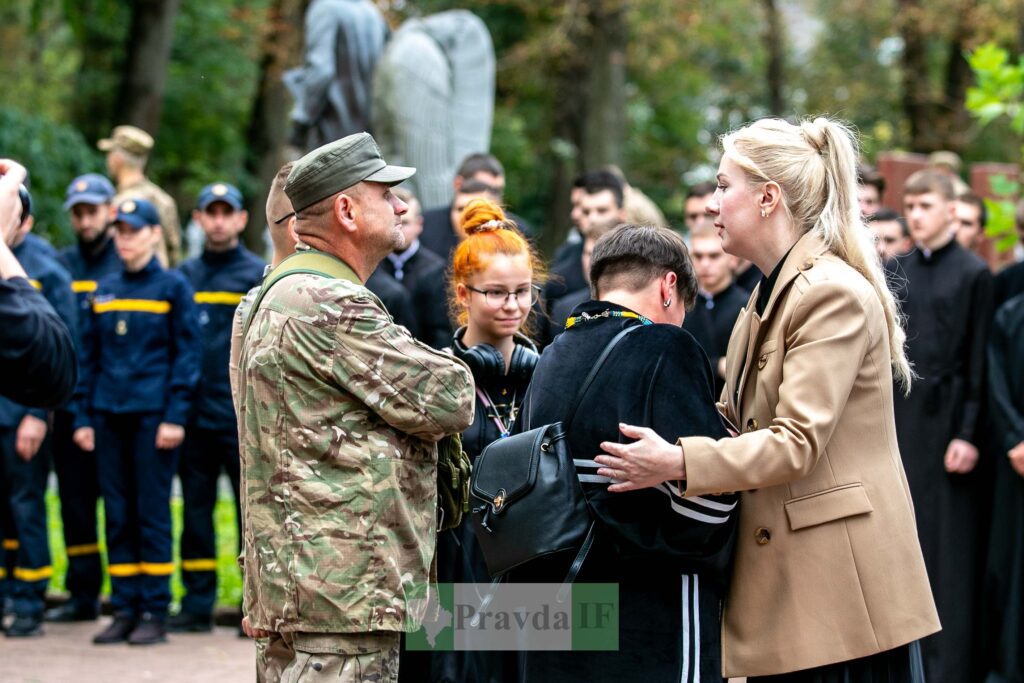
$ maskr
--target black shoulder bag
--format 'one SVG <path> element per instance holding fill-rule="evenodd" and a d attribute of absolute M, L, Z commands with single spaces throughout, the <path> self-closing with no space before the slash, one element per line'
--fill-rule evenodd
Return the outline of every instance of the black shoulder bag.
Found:
<path fill-rule="evenodd" d="M 549 554 L 579 548 L 564 584 L 572 584 L 594 540 L 594 522 L 577 475 L 566 437 L 579 404 L 614 347 L 637 326 L 623 329 L 607 345 L 583 382 L 564 421 L 529 429 L 529 410 L 526 414 L 525 432 L 494 441 L 485 448 L 474 464 L 471 478 L 472 524 L 490 574 L 499 577 L 515 567 Z"/>

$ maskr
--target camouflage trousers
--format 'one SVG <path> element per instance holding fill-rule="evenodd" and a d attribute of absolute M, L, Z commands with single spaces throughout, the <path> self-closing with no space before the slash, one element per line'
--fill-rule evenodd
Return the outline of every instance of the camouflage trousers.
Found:
<path fill-rule="evenodd" d="M 374 632 L 355 634 L 282 633 L 257 641 L 257 680 L 261 683 L 304 683 L 312 681 L 332 681 L 336 683 L 398 683 L 400 633 L 394 632 Z"/>

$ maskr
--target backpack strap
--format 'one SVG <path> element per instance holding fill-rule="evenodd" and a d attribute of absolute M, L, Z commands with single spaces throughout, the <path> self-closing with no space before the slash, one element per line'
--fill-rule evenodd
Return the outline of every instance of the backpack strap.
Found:
<path fill-rule="evenodd" d="M 251 323 L 265 296 L 276 283 L 286 277 L 298 274 L 312 274 L 322 276 L 326 278 L 346 280 L 360 286 L 365 286 L 351 268 L 340 259 L 329 254 L 316 250 L 304 250 L 297 251 L 286 258 L 266 276 L 262 284 L 256 299 L 247 316 L 243 330 L 243 339 L 247 334 Z"/>

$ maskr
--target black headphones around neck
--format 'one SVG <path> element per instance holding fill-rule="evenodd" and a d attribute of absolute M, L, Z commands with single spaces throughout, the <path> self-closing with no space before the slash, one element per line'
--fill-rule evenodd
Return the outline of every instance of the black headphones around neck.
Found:
<path fill-rule="evenodd" d="M 467 348 L 462 341 L 467 328 L 461 327 L 455 332 L 452 350 L 454 355 L 468 365 L 478 385 L 485 387 L 492 386 L 498 383 L 506 382 L 514 385 L 515 389 L 525 391 L 540 357 L 533 342 L 523 335 L 517 332 L 514 339 L 515 343 L 506 375 L 503 355 L 493 345 L 482 343 Z"/>

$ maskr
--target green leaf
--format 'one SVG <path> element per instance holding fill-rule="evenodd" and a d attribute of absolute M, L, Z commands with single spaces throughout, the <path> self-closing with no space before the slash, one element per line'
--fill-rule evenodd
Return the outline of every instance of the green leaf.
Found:
<path fill-rule="evenodd" d="M 996 174 L 990 177 L 989 182 L 993 193 L 1001 197 L 1015 197 L 1018 193 L 1020 189 L 1020 183 L 1017 181 L 1003 174 Z M 1012 203 L 1008 202 L 1004 202 L 1010 205 L 1012 212 Z"/>

